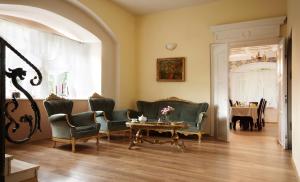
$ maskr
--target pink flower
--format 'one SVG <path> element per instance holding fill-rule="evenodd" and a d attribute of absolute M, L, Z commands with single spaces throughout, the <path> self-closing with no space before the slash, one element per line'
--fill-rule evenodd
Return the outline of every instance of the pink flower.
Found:
<path fill-rule="evenodd" d="M 169 106 L 166 107 L 161 110 L 161 114 L 163 115 L 167 115 L 171 113 L 171 112 L 175 110 L 173 107 Z"/>

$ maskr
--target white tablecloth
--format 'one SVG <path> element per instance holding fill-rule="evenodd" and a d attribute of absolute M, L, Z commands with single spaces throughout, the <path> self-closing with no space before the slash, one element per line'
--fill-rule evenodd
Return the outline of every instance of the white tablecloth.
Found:
<path fill-rule="evenodd" d="M 231 107 L 230 109 L 230 113 L 231 117 L 234 116 L 249 116 L 253 118 L 253 122 L 255 123 L 258 117 L 257 114 L 257 107 Z"/>

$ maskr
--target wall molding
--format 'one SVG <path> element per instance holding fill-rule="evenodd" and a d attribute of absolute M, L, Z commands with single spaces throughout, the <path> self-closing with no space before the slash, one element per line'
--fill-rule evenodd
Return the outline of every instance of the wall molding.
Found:
<path fill-rule="evenodd" d="M 210 28 L 211 30 L 214 34 L 214 43 L 224 43 L 242 41 L 247 41 L 265 39 L 277 37 L 280 37 L 280 26 L 284 24 L 286 20 L 286 16 L 280 16 L 282 17 L 278 17 L 258 20 L 235 23 L 221 25 L 211 26 Z"/>

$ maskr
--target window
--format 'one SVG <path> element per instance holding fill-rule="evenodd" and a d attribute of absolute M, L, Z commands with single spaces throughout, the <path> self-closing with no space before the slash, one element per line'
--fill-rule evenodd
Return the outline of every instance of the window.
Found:
<path fill-rule="evenodd" d="M 278 93 L 277 76 L 277 72 L 276 70 L 277 66 L 276 62 L 266 62 L 262 63 L 257 63 L 247 64 L 243 65 L 234 70 L 230 70 L 230 98 L 234 101 L 246 102 L 247 103 L 255 101 L 258 102 L 261 98 L 265 98 L 268 103 L 268 107 L 272 107 L 277 108 Z"/>
<path fill-rule="evenodd" d="M 60 35 L 45 32 L 23 26 L 3 20 L 0 20 L 0 35 L 20 52 L 40 70 L 43 76 L 42 84 L 36 87 L 30 86 L 30 80 L 35 76 L 35 72 L 11 51 L 6 48 L 6 70 L 21 67 L 27 71 L 27 75 L 24 80 L 20 80 L 19 84 L 27 90 L 35 99 L 43 99 L 51 93 L 54 93 L 60 96 L 75 99 L 87 99 L 93 92 L 97 92 L 101 93 L 101 42 L 79 42 Z M 7 97 L 11 96 L 12 92 L 17 91 L 10 81 L 10 79 L 6 79 L 6 93 Z M 21 98 L 26 96 L 21 94 Z"/>

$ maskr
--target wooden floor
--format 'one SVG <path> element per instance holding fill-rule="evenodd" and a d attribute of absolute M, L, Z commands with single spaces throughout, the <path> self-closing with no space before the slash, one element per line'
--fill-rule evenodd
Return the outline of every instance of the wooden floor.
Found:
<path fill-rule="evenodd" d="M 34 142 L 26 145 L 13 146 L 7 147 L 7 153 L 12 154 L 18 159 L 40 165 L 39 176 L 39 181 L 44 182 L 80 182 L 115 181 L 175 181 L 236 182 L 294 182 L 297 180 L 295 171 L 292 166 L 290 152 L 282 150 L 276 141 L 277 126 L 273 124 L 268 124 L 263 132 L 242 132 L 240 131 L 232 132 L 231 137 L 232 142 L 228 143 L 220 142 L 207 138 L 199 145 L 195 139 L 186 139 L 185 142 L 187 148 L 185 152 L 181 152 L 173 146 L 167 145 L 153 145 L 145 143 L 131 150 L 128 150 L 128 138 L 117 136 L 112 138 L 111 142 L 108 142 L 103 138 L 100 143 L 100 147 L 99 151 L 96 150 L 95 141 L 90 141 L 77 146 L 77 153 L 72 153 L 70 145 L 59 145 L 56 149 L 52 148 L 52 142 L 48 140 Z"/>

